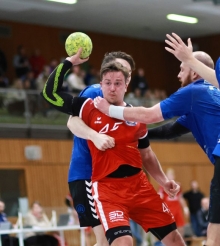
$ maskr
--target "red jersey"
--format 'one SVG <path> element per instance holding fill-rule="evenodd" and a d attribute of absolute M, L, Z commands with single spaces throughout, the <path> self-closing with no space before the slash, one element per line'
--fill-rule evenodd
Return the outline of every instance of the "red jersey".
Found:
<path fill-rule="evenodd" d="M 94 103 L 91 99 L 87 99 L 81 108 L 80 112 L 80 116 L 85 123 L 93 129 L 100 133 L 107 134 L 115 139 L 115 147 L 111 149 L 107 149 L 106 151 L 102 151 L 98 150 L 92 142 L 88 140 L 88 145 L 91 153 L 92 159 L 92 182 L 97 181 L 105 177 L 116 170 L 117 170 L 120 165 L 124 164 L 128 164 L 134 167 L 142 168 L 142 161 L 140 153 L 138 149 L 138 139 L 146 137 L 147 133 L 147 128 L 145 124 L 141 124 L 136 122 L 128 122 L 112 118 L 102 113 L 94 107 Z"/>

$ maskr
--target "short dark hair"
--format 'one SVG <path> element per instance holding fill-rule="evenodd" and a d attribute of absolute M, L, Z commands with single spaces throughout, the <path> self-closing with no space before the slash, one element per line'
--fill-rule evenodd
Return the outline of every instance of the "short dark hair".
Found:
<path fill-rule="evenodd" d="M 102 81 L 103 75 L 104 75 L 109 72 L 117 72 L 121 71 L 124 76 L 126 81 L 129 76 L 129 72 L 128 69 L 124 67 L 121 63 L 113 61 L 110 62 L 105 64 L 101 67 L 100 73 L 100 77 Z"/>
<path fill-rule="evenodd" d="M 117 58 L 125 60 L 130 64 L 132 72 L 134 69 L 135 71 L 135 64 L 134 60 L 131 55 L 128 54 L 124 52 L 120 51 L 114 51 L 112 52 L 106 53 L 104 56 L 101 66 L 102 67 L 107 63 L 112 62 L 110 61 L 115 61 L 116 58 L 117 60 Z"/>

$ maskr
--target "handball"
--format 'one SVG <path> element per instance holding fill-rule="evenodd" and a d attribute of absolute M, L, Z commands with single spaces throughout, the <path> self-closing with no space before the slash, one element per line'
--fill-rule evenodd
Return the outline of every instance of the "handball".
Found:
<path fill-rule="evenodd" d="M 83 49 L 80 58 L 84 59 L 90 56 L 93 47 L 92 42 L 89 36 L 84 33 L 80 32 L 74 32 L 68 36 L 65 42 L 65 49 L 68 55 L 68 56 L 72 56 L 77 53 L 78 49 L 82 47 Z"/>

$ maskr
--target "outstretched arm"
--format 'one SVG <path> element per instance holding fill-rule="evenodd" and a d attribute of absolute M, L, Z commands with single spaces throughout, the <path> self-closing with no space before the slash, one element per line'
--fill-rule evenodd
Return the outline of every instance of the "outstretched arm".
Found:
<path fill-rule="evenodd" d="M 91 140 L 94 144 L 99 150 L 104 151 L 107 149 L 112 148 L 115 146 L 115 142 L 114 138 L 104 134 L 101 134 L 92 129 L 85 124 L 83 120 L 78 117 L 74 117 L 70 116 L 68 122 L 67 121 L 67 126 L 72 133 L 78 137 L 88 140 Z"/>
<path fill-rule="evenodd" d="M 177 34 L 173 33 L 172 34 L 172 35 L 167 34 L 167 39 L 164 41 L 171 47 L 165 47 L 166 50 L 171 53 L 179 60 L 182 62 L 186 63 L 190 68 L 198 74 L 204 79 L 211 83 L 218 88 L 219 86 L 215 73 L 215 70 L 207 66 L 198 60 L 193 56 L 193 50 L 191 40 L 189 37 L 188 42 L 188 46 L 186 46 L 184 42 L 182 40 Z"/>
<path fill-rule="evenodd" d="M 160 122 L 164 120 L 160 106 L 160 102 L 154 106 L 149 108 L 141 107 L 125 107 L 110 105 L 104 98 L 98 97 L 94 99 L 94 104 L 101 112 L 110 116 L 110 117 L 128 121 L 140 122 L 143 123 L 148 124 Z"/>

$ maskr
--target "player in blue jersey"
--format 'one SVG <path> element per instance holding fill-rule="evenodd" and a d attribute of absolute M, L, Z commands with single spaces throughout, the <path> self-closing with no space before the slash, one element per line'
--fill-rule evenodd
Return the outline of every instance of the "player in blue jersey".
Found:
<path fill-rule="evenodd" d="M 139 107 L 129 108 L 110 106 L 104 99 L 100 98 L 95 99 L 95 103 L 98 109 L 114 118 L 116 118 L 131 121 L 138 121 L 148 124 L 162 121 L 176 116 L 180 116 L 175 123 L 169 123 L 159 128 L 160 129 L 156 132 L 166 138 L 174 137 L 191 131 L 196 140 L 214 165 L 214 173 L 210 189 L 210 198 L 209 221 L 207 245 L 212 246 L 220 245 L 220 212 L 219 214 L 220 208 L 220 90 L 206 81 L 183 62 L 180 64 L 180 73 L 178 74 L 178 78 L 181 83 L 181 88 L 168 98 L 150 108 Z M 201 62 L 208 66 L 213 70 L 214 64 L 210 56 L 203 52 L 193 52 L 193 56 Z"/>
<path fill-rule="evenodd" d="M 109 245 L 106 239 L 105 234 L 100 221 L 98 218 L 96 211 L 91 189 L 92 162 L 90 152 L 86 140 L 78 137 L 74 136 L 74 144 L 70 164 L 68 179 L 69 186 L 70 192 L 74 202 L 74 206 L 78 214 L 79 219 L 81 227 L 86 227 L 91 226 L 93 229 L 95 236 L 96 236 L 97 246 L 105 246 Z M 106 54 L 102 62 L 102 66 L 111 61 L 115 61 L 119 62 L 128 69 L 131 73 L 135 68 L 135 63 L 132 57 L 124 52 L 119 51 L 117 52 L 111 52 Z M 87 87 L 78 95 L 81 97 L 87 97 L 93 99 L 98 96 L 103 96 L 99 84 L 95 84 Z M 80 132 L 85 133 L 87 129 L 83 128 L 88 126 L 82 125 L 80 118 L 74 117 L 73 122 L 74 129 L 75 135 L 80 136 Z M 108 140 L 107 136 L 103 134 L 100 134 L 104 141 L 100 142 L 100 137 L 96 145 L 99 149 L 104 150 L 109 147 L 113 147 L 111 140 Z"/>

